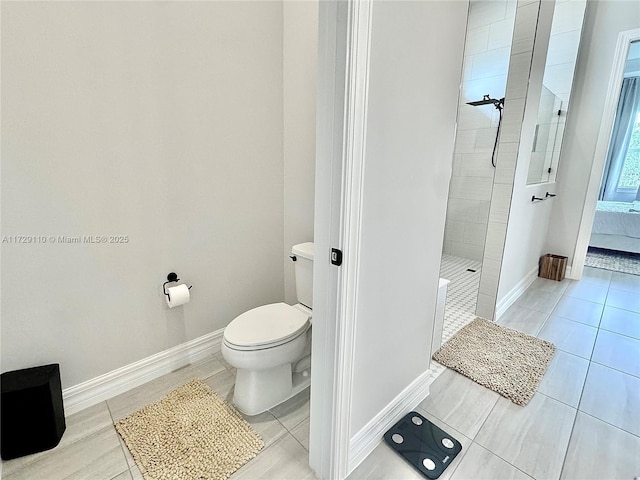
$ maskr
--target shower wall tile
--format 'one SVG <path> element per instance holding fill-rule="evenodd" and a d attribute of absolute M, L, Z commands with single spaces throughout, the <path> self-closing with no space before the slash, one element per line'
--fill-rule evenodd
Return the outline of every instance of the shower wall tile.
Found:
<path fill-rule="evenodd" d="M 527 93 L 528 87 L 529 73 L 531 64 L 532 56 L 530 52 L 526 52 L 522 53 L 511 55 L 511 65 L 513 69 L 512 73 L 509 78 L 506 89 L 506 97 L 511 101 L 516 98 L 525 98 Z"/>
<path fill-rule="evenodd" d="M 487 129 L 480 129 L 476 130 L 476 140 L 474 146 L 476 151 L 485 151 L 491 153 L 493 150 L 497 133 L 497 128 L 489 128 Z"/>
<path fill-rule="evenodd" d="M 511 200 L 511 196 L 513 188 L 512 184 L 495 184 L 492 193 L 489 217 L 489 222 L 494 222 L 507 223 Z"/>
<path fill-rule="evenodd" d="M 533 49 L 533 45 L 535 38 L 539 7 L 539 3 L 536 2 L 525 5 L 519 5 L 516 14 L 512 49 L 511 53 L 512 55 L 526 52 Z"/>
<path fill-rule="evenodd" d="M 450 197 L 448 204 L 447 221 L 454 220 L 477 222 L 479 218 L 479 202 L 471 200 L 468 200 Z M 461 230 L 459 234 L 463 234 Z"/>
<path fill-rule="evenodd" d="M 503 116 L 503 120 L 500 138 L 500 143 L 506 142 L 509 143 L 519 142 L 524 112 L 525 98 L 513 99 L 506 98 Z"/>
<path fill-rule="evenodd" d="M 514 28 L 513 16 L 509 17 L 507 16 L 504 20 L 493 23 L 490 27 L 490 31 L 488 37 L 488 42 L 487 49 L 495 49 L 499 48 L 510 47 Z M 513 5 L 513 2 L 509 3 Z"/>
<path fill-rule="evenodd" d="M 511 52 L 509 47 L 505 47 L 488 51 L 474 55 L 470 79 L 473 80 L 482 79 L 499 75 L 503 75 L 508 69 L 510 53 Z"/>
<path fill-rule="evenodd" d="M 496 296 L 497 292 L 501 265 L 501 261 L 492 260 L 485 257 L 483 261 L 481 277 L 480 281 L 479 292 L 488 295 Z"/>
<path fill-rule="evenodd" d="M 485 94 L 498 99 L 505 96 L 509 61 L 517 2 L 513 0 L 473 0 L 470 5 L 463 70 L 456 140 L 450 188 L 444 244 L 444 253 L 480 261 L 483 255 L 487 224 L 489 220 L 492 185 L 497 171 L 490 165 L 498 126 L 499 112 L 491 105 L 477 107 L 467 106 L 467 102 L 480 100 Z"/>
<path fill-rule="evenodd" d="M 455 150 L 455 154 L 466 154 L 475 153 L 476 130 L 458 130 L 456 133 Z"/>
<path fill-rule="evenodd" d="M 507 10 L 507 0 L 479 0 L 470 3 L 469 11 L 468 28 L 475 28 L 492 24 L 496 22 L 496 19 L 501 19 L 505 17 Z"/>
<path fill-rule="evenodd" d="M 485 201 L 487 202 L 478 202 L 478 221 L 486 224 L 489 220 L 490 205 L 490 201 Z"/>
<path fill-rule="evenodd" d="M 555 34 L 559 34 L 574 30 L 580 29 L 583 21 L 583 12 L 584 6 L 581 2 L 571 1 L 565 2 L 556 2 L 554 18 L 553 30 Z"/>
<path fill-rule="evenodd" d="M 489 222 L 486 232 L 486 241 L 484 254 L 485 258 L 501 262 L 503 254 L 507 228 L 507 223 Z"/>
<path fill-rule="evenodd" d="M 484 94 L 488 94 L 492 96 L 492 98 L 503 98 L 506 90 L 507 78 L 506 72 L 489 78 L 477 80 L 472 80 L 465 77 L 463 80 L 462 89 L 460 100 L 460 104 L 464 106 L 467 102 L 481 100 Z M 489 106 L 477 107 L 474 108 L 484 109 L 493 112 L 493 107 Z"/>
<path fill-rule="evenodd" d="M 492 296 L 481 293 L 478 295 L 478 299 L 476 307 L 476 315 L 485 318 L 489 319 L 493 319 L 495 315 L 496 301 L 495 295 Z"/>
<path fill-rule="evenodd" d="M 490 106 L 484 108 L 480 108 L 466 105 L 460 107 L 458 117 L 458 123 L 457 127 L 458 131 L 465 130 L 487 129 L 492 127 L 492 107 Z"/>
<path fill-rule="evenodd" d="M 488 50 L 488 46 L 491 26 L 487 25 L 482 27 L 474 28 L 470 29 L 467 33 L 465 48 L 465 55 L 471 55 Z"/>
<path fill-rule="evenodd" d="M 466 223 L 464 221 L 454 220 L 447 220 L 445 226 L 445 240 L 452 241 L 464 237 L 465 227 Z"/>
<path fill-rule="evenodd" d="M 492 188 L 492 178 L 470 177 L 456 177 L 451 179 L 449 197 L 471 200 L 488 200 L 491 198 Z"/>
<path fill-rule="evenodd" d="M 465 55 L 463 60 L 463 64 L 462 81 L 463 83 L 470 80 L 471 79 L 467 78 L 470 74 L 472 67 L 473 60 L 473 56 L 472 55 L 468 56 Z M 460 103 L 463 104 L 462 100 Z"/>
<path fill-rule="evenodd" d="M 475 154 L 465 154 L 463 161 L 460 166 L 458 176 L 465 177 L 478 177 L 493 178 L 494 174 L 494 169 L 491 164 L 491 152 L 485 152 L 487 153 Z"/>
<path fill-rule="evenodd" d="M 484 246 L 473 245 L 465 243 L 457 242 L 451 242 L 451 253 L 448 253 L 451 255 L 477 261 L 481 261 L 483 256 Z"/>
<path fill-rule="evenodd" d="M 509 184 L 513 183 L 519 144 L 517 143 L 502 143 L 499 147 L 497 156 L 494 183 L 503 184 Z"/>
<path fill-rule="evenodd" d="M 550 65 L 545 68 L 545 85 L 554 92 L 557 92 L 557 95 L 562 96 L 570 92 L 575 65 L 575 61 L 570 63 L 567 63 L 555 65 Z"/>
<path fill-rule="evenodd" d="M 580 40 L 581 30 L 578 29 L 573 30 L 561 33 L 555 33 L 550 37 L 548 54 L 547 55 L 546 65 L 556 65 L 566 63 L 573 63 L 576 59 L 576 53 Z"/>
<path fill-rule="evenodd" d="M 487 224 L 479 223 L 467 223 L 464 225 L 464 229 L 463 238 L 464 242 L 473 245 L 483 246 L 485 242 L 485 238 L 487 229 Z"/>

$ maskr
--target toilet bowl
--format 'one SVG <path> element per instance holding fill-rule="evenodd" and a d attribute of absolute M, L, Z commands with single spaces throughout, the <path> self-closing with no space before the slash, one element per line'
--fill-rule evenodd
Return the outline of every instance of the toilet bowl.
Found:
<path fill-rule="evenodd" d="M 313 244 L 309 242 L 294 246 L 292 250 L 296 273 L 296 288 L 298 300 L 302 302 L 293 306 L 285 303 L 273 303 L 257 307 L 238 316 L 225 328 L 221 349 L 224 359 L 237 370 L 233 402 L 240 411 L 248 415 L 257 415 L 285 401 L 310 386 L 311 318 L 311 291 Z"/>

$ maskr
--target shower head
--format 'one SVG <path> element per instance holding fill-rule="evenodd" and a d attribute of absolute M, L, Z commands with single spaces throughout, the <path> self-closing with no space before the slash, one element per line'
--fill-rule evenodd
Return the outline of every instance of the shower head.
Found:
<path fill-rule="evenodd" d="M 484 95 L 482 100 L 471 102 L 467 102 L 468 105 L 477 106 L 489 105 L 493 105 L 498 109 L 502 109 L 502 108 L 504 104 L 504 98 L 500 99 L 496 99 L 490 98 L 491 97 L 487 94 L 488 95 Z"/>

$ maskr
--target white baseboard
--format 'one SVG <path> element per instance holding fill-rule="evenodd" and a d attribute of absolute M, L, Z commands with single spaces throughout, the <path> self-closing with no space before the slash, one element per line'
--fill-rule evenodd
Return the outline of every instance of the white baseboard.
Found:
<path fill-rule="evenodd" d="M 202 359 L 220 350 L 224 329 L 220 329 L 153 355 L 82 383 L 62 390 L 65 414 L 67 416 L 106 400 L 135 387 L 173 371 L 188 364 Z"/>
<path fill-rule="evenodd" d="M 535 280 L 538 274 L 538 267 L 536 266 L 497 303 L 496 308 L 496 316 L 495 320 L 497 321 L 506 311 L 526 290 Z"/>
<path fill-rule="evenodd" d="M 403 416 L 416 407 L 429 393 L 429 388 L 434 378 L 432 370 L 427 370 L 422 374 L 407 387 L 391 402 L 350 439 L 348 459 L 348 473 L 352 472 L 376 447 L 382 440 L 384 433 Z"/>
<path fill-rule="evenodd" d="M 567 265 L 565 271 L 565 278 L 574 279 L 574 280 L 578 280 L 579 279 L 575 279 L 572 275 L 572 267 L 569 265 Z"/>

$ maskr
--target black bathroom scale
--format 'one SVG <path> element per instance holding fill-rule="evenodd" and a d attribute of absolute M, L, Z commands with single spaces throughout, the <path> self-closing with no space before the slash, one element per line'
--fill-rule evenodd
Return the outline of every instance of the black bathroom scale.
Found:
<path fill-rule="evenodd" d="M 461 443 L 418 413 L 410 412 L 384 434 L 384 440 L 392 448 L 406 461 L 427 478 L 433 480 L 437 479 L 452 462 L 462 449 Z"/>

